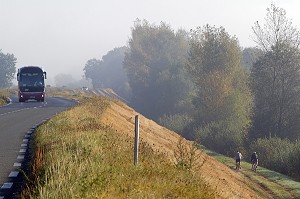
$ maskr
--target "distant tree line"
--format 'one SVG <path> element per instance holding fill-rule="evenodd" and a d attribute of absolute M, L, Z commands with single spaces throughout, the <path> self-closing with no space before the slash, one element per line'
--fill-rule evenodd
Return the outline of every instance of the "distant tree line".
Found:
<path fill-rule="evenodd" d="M 12 81 L 14 77 L 16 70 L 16 66 L 15 68 L 16 62 L 17 60 L 13 54 L 9 54 L 8 52 L 7 54 L 3 53 L 0 49 L 0 88 L 4 88 L 8 87 L 12 85 Z"/>
<path fill-rule="evenodd" d="M 300 160 L 294 156 L 300 157 L 299 145 L 297 141 L 300 136 L 300 52 L 299 45 L 300 33 L 286 16 L 286 11 L 271 4 L 267 11 L 266 19 L 264 26 L 257 22 L 253 25 L 254 39 L 258 46 L 254 48 L 241 49 L 237 38 L 228 34 L 224 28 L 207 25 L 188 32 L 184 30 L 174 31 L 170 26 L 163 22 L 158 25 L 154 25 L 145 20 L 136 20 L 127 47 L 117 48 L 111 51 L 100 60 L 94 59 L 89 60 L 85 66 L 85 76 L 91 79 L 94 87 L 110 87 L 129 101 L 130 105 L 146 116 L 190 139 L 198 140 L 204 145 L 220 153 L 232 156 L 235 150 L 241 150 L 247 158 L 252 151 L 256 151 L 263 158 L 262 165 L 289 175 L 300 178 L 299 166 Z"/>
<path fill-rule="evenodd" d="M 122 97 L 128 99 L 131 97 L 131 90 L 129 85 L 127 76 L 123 67 L 123 62 L 125 54 L 127 47 L 120 47 L 114 49 L 103 56 L 101 60 L 94 58 L 87 61 L 83 70 L 86 78 L 91 79 L 94 88 L 111 88 Z"/>

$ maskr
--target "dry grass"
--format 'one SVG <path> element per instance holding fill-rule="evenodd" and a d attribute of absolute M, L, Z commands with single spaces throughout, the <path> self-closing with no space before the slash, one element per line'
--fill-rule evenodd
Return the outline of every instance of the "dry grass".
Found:
<path fill-rule="evenodd" d="M 31 169 L 33 175 L 28 180 L 27 187 L 21 194 L 22 198 L 215 198 L 214 191 L 202 181 L 198 174 L 185 169 L 179 169 L 166 158 L 164 154 L 155 152 L 146 142 L 141 141 L 139 151 L 139 163 L 138 167 L 134 167 L 133 161 L 133 141 L 132 137 L 125 134 L 118 133 L 108 125 L 103 124 L 99 118 L 109 105 L 112 102 L 105 98 L 87 98 L 83 103 L 67 111 L 60 114 L 40 127 L 34 135 L 34 142 L 31 146 L 32 150 L 35 154 L 32 160 Z"/>
<path fill-rule="evenodd" d="M 7 95 L 8 97 L 8 91 L 6 90 L 0 90 L 0 106 L 8 103 Z"/>

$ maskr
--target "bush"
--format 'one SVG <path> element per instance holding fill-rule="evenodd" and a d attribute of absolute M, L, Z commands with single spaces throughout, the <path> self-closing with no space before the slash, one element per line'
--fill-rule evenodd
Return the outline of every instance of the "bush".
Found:
<path fill-rule="evenodd" d="M 6 92 L 0 90 L 0 105 L 4 105 L 4 104 L 8 103 L 8 100 Z"/>
<path fill-rule="evenodd" d="M 250 150 L 258 152 L 259 158 L 259 164 L 265 167 L 279 172 L 293 177 L 300 178 L 300 170 L 299 172 L 300 164 L 300 142 L 293 142 L 287 139 L 278 138 L 277 136 L 272 138 L 266 138 L 262 139 L 260 138 L 253 142 L 250 146 Z"/>
<path fill-rule="evenodd" d="M 226 155 L 232 156 L 233 153 L 237 150 L 241 150 L 243 143 L 243 135 L 241 132 L 237 132 L 230 126 L 229 122 L 225 121 L 220 121 L 218 122 L 212 122 L 204 128 L 199 128 L 196 133 L 198 135 L 196 136 L 200 138 L 202 144 L 207 147 L 219 153 Z"/>
<path fill-rule="evenodd" d="M 164 116 L 159 118 L 159 124 L 165 127 L 178 133 L 184 132 L 183 131 L 193 120 L 194 119 L 190 116 L 186 114 L 175 114 L 173 115 L 164 115 Z"/>

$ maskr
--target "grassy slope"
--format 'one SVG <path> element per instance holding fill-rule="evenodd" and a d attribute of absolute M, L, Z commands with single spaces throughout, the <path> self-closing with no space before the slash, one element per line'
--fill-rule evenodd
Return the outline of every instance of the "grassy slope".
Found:
<path fill-rule="evenodd" d="M 249 187 L 250 185 L 255 190 L 257 185 L 262 187 L 277 198 L 300 198 L 300 182 L 297 182 L 287 176 L 281 174 L 277 172 L 272 171 L 262 167 L 258 167 L 257 173 L 251 171 L 251 164 L 243 161 L 241 164 L 242 168 L 239 172 L 247 178 L 249 179 L 249 182 L 254 182 L 254 184 L 249 183 Z M 202 149 L 209 155 L 215 158 L 232 169 L 236 168 L 235 167 L 235 163 L 233 159 L 219 154 L 211 151 L 203 147 Z"/>
<path fill-rule="evenodd" d="M 35 156 L 31 171 L 34 175 L 29 182 L 33 182 L 31 187 L 24 190 L 22 194 L 24 198 L 216 198 L 211 188 L 202 182 L 201 178 L 193 173 L 186 170 L 181 170 L 177 168 L 166 159 L 164 155 L 155 153 L 147 144 L 142 142 L 140 145 L 140 154 L 139 165 L 136 169 L 133 164 L 133 140 L 127 136 L 115 132 L 108 126 L 104 126 L 99 122 L 99 118 L 110 102 L 103 98 L 93 98 L 72 109 L 60 114 L 43 125 L 39 128 L 34 137 L 34 142 L 31 146 Z"/>

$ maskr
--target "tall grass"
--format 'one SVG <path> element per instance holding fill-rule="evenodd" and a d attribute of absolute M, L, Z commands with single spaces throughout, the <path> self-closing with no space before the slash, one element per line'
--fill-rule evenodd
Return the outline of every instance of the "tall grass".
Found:
<path fill-rule="evenodd" d="M 8 97 L 7 99 L 8 93 L 6 90 L 1 89 L 0 92 L 0 106 L 8 103 Z"/>
<path fill-rule="evenodd" d="M 139 157 L 139 163 L 138 167 L 134 167 L 133 161 L 133 139 L 119 132 L 115 132 L 108 126 L 101 124 L 99 119 L 102 113 L 112 102 L 104 98 L 92 98 L 86 100 L 81 104 L 67 111 L 60 114 L 40 127 L 34 135 L 34 141 L 31 145 L 32 151 L 34 155 L 31 164 L 31 172 L 32 176 L 28 178 L 27 188 L 22 191 L 21 198 L 215 198 L 214 192 L 205 184 L 199 176 L 189 170 L 179 169 L 173 164 L 167 160 L 164 155 L 153 151 L 151 147 L 145 142 L 140 142 Z"/>

